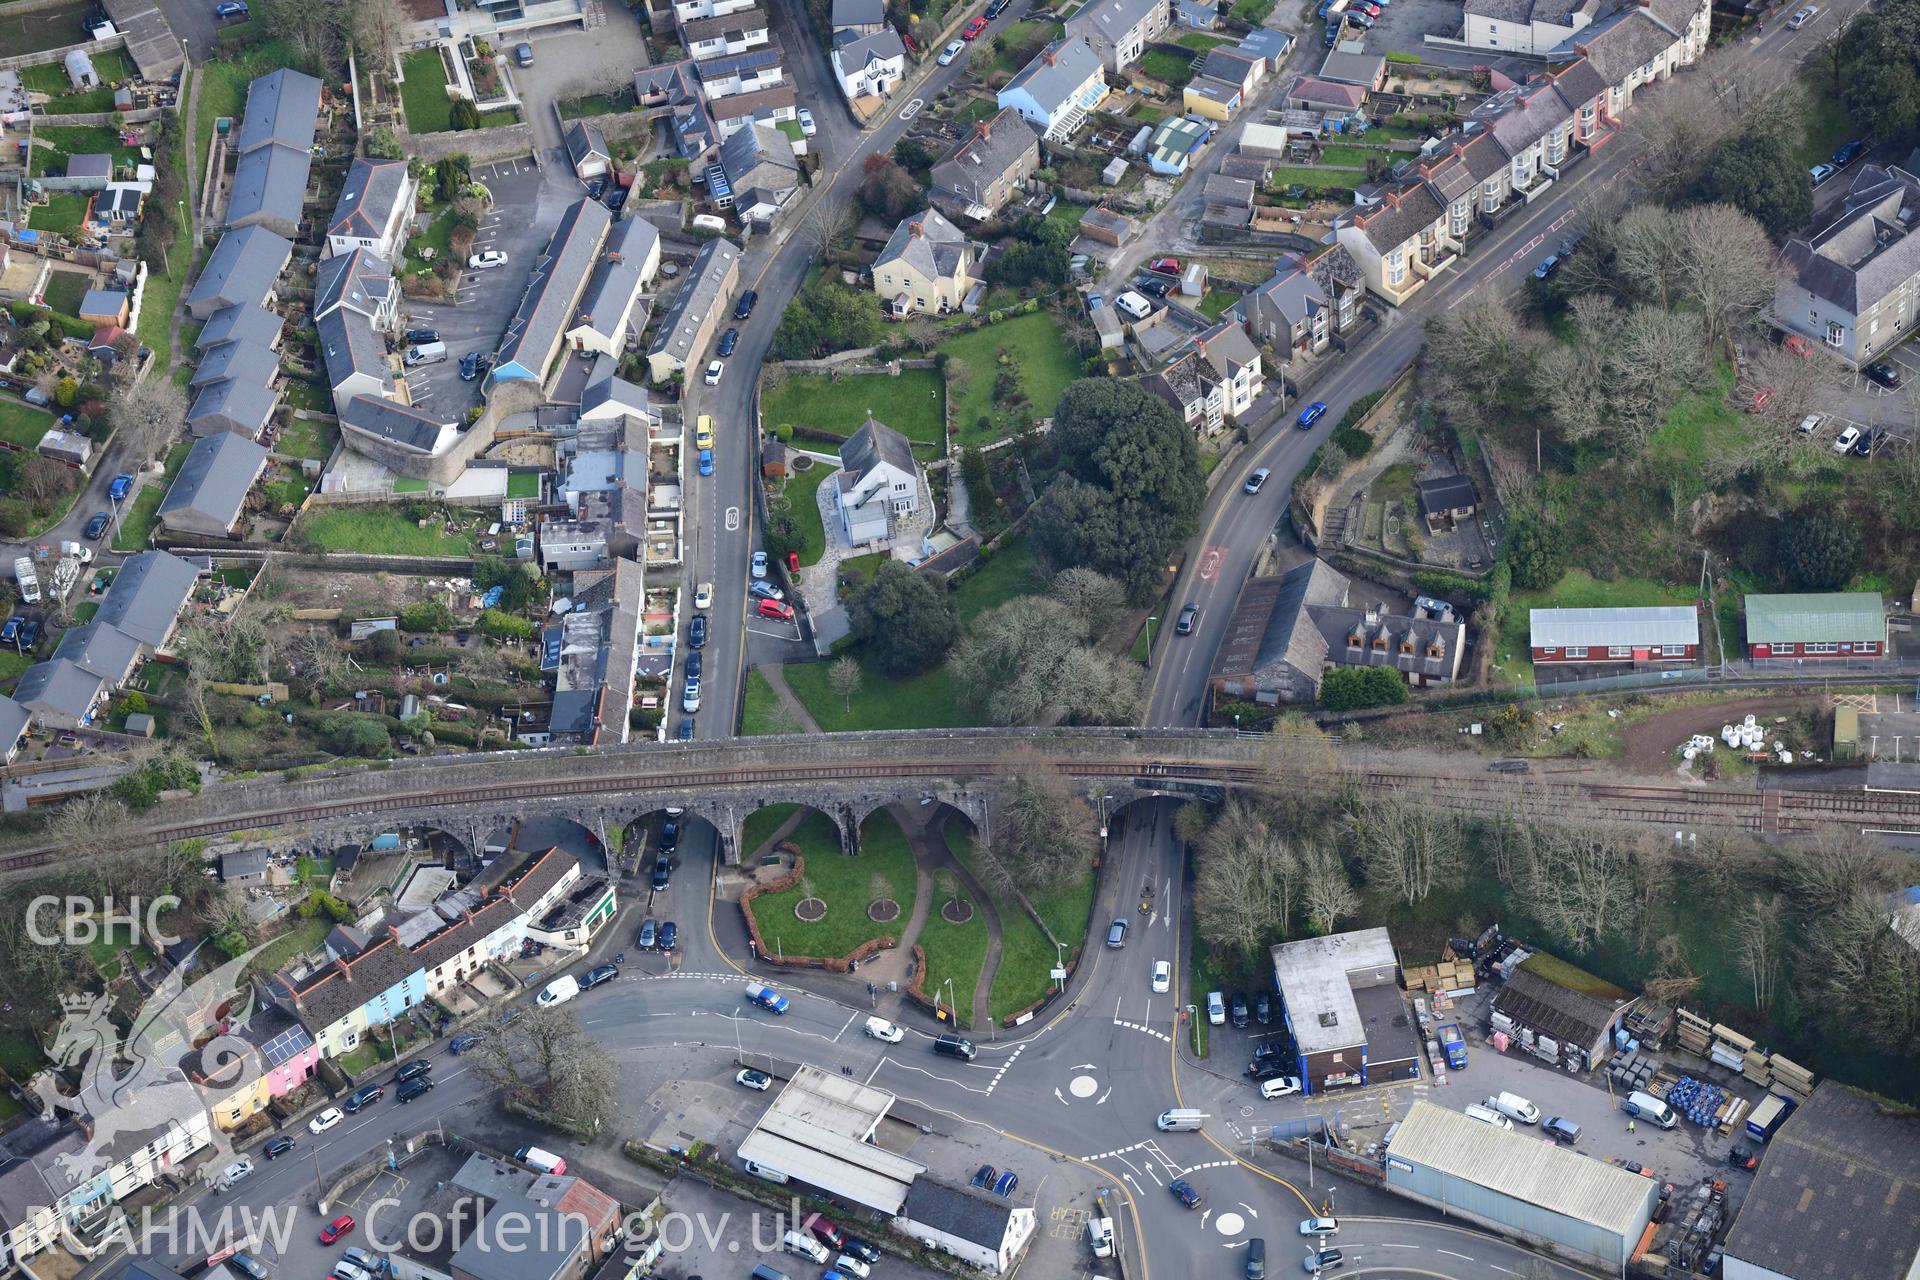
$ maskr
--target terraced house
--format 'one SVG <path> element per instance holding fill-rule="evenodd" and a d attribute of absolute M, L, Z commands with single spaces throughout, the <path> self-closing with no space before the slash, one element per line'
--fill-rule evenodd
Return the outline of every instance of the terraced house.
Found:
<path fill-rule="evenodd" d="M 1360 267 L 1370 291 L 1396 307 L 1455 264 L 1468 239 L 1544 193 L 1569 168 L 1612 139 L 1638 87 L 1695 63 L 1707 44 L 1709 6 L 1702 0 L 1649 0 L 1619 10 L 1593 23 L 1552 51 L 1557 69 L 1499 93 L 1480 106 L 1463 126 L 1422 159 L 1408 178 L 1389 189 L 1377 205 L 1342 215 L 1336 236 Z"/>
<path fill-rule="evenodd" d="M 948 215 L 981 221 L 993 216 L 1020 190 L 1023 183 L 1039 168 L 1041 157 L 1036 134 L 1016 110 L 1003 109 L 990 119 L 979 122 L 946 156 L 932 167 L 932 202 Z"/>

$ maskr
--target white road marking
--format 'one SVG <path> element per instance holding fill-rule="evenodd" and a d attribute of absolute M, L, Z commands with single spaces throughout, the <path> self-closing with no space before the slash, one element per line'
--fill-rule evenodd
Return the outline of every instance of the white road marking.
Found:
<path fill-rule="evenodd" d="M 1472 1257 L 1455 1252 L 1443 1249 L 1436 1249 L 1436 1252 L 1470 1262 L 1475 1260 Z"/>
<path fill-rule="evenodd" d="M 860 1015 L 856 1012 L 851 1014 L 846 1022 L 835 1036 L 834 1039 L 837 1043 L 841 1035 L 844 1035 L 845 1031 L 851 1027 L 853 1023 Z"/>

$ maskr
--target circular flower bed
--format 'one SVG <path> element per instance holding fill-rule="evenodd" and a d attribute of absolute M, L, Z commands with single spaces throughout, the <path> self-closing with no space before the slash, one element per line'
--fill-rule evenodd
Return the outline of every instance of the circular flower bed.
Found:
<path fill-rule="evenodd" d="M 825 902 L 817 897 L 808 897 L 797 902 L 794 907 L 794 915 L 803 922 L 810 923 L 818 922 L 825 917 L 827 910 Z"/>
<path fill-rule="evenodd" d="M 969 902 L 957 899 L 951 899 L 942 905 L 940 913 L 943 920 L 950 924 L 961 925 L 968 923 L 974 916 L 974 906 Z"/>
<path fill-rule="evenodd" d="M 867 913 L 872 921 L 879 923 L 891 922 L 899 917 L 901 909 L 897 901 L 889 898 L 875 900 L 869 907 Z"/>

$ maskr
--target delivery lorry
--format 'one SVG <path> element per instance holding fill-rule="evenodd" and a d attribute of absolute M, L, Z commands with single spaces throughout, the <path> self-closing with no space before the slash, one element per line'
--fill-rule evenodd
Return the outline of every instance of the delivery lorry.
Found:
<path fill-rule="evenodd" d="M 15 574 L 21 598 L 26 603 L 37 603 L 41 597 L 40 587 L 32 560 L 27 557 L 19 557 L 15 563 Z"/>

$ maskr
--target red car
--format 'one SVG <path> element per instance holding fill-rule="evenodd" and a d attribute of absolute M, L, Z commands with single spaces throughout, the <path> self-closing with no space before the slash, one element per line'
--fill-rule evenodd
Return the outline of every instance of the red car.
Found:
<path fill-rule="evenodd" d="M 356 1222 L 350 1214 L 342 1214 L 324 1227 L 319 1232 L 320 1243 L 324 1245 L 332 1245 L 354 1229 Z"/>
<path fill-rule="evenodd" d="M 1370 0 L 1353 0 L 1349 5 L 1349 11 L 1356 11 L 1366 14 L 1369 18 L 1378 19 L 1381 15 L 1382 11 L 1380 6 Z"/>
<path fill-rule="evenodd" d="M 983 16 L 978 16 L 969 22 L 962 32 L 962 40 L 971 41 L 978 37 L 988 27 L 988 20 Z"/>
<path fill-rule="evenodd" d="M 1178 275 L 1181 269 L 1181 265 L 1178 259 L 1173 257 L 1163 257 L 1153 262 L 1149 269 L 1155 272 Z"/>
<path fill-rule="evenodd" d="M 768 599 L 760 599 L 758 603 L 758 612 L 761 617 L 784 621 L 793 621 L 795 614 L 793 607 L 785 602 Z"/>

